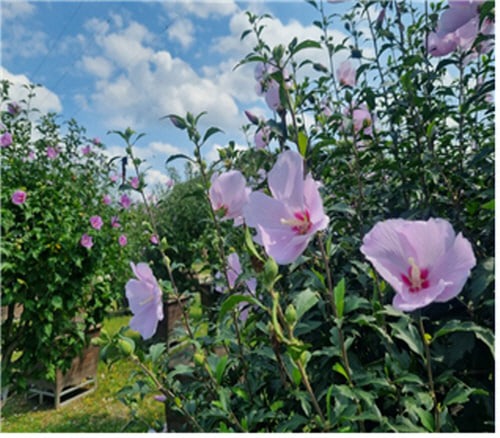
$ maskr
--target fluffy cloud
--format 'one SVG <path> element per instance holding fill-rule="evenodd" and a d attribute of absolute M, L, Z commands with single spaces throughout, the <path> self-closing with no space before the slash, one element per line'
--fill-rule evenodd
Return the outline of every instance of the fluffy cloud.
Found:
<path fill-rule="evenodd" d="M 17 1 L 6 1 L 2 2 L 2 21 L 18 19 L 22 18 L 27 17 L 33 14 L 35 10 L 35 6 L 31 3 L 26 1 L 19 0 Z"/>
<path fill-rule="evenodd" d="M 43 114 L 53 111 L 54 112 L 61 112 L 62 106 L 58 96 L 47 88 L 43 87 L 37 87 L 35 90 L 36 94 L 31 100 L 30 108 L 37 108 Z M 22 86 L 32 83 L 27 76 L 20 74 L 19 75 L 13 74 L 0 66 L 0 77 L 13 83 L 9 93 L 12 100 L 16 101 L 27 100 L 29 91 Z"/>
<path fill-rule="evenodd" d="M 88 72 L 93 75 L 104 79 L 108 78 L 111 74 L 113 70 L 113 64 L 105 58 L 100 56 L 95 57 L 83 56 L 81 63 L 82 67 Z"/>
<path fill-rule="evenodd" d="M 128 127 L 142 128 L 157 123 L 162 116 L 172 113 L 184 114 L 188 112 L 197 113 L 207 110 L 208 116 L 204 119 L 206 123 L 216 124 L 224 129 L 235 126 L 238 122 L 238 108 L 231 94 L 223 87 L 218 86 L 217 82 L 200 76 L 188 63 L 179 58 L 175 58 L 166 50 L 155 51 L 148 44 L 152 38 L 149 32 L 140 24 L 133 22 L 126 27 L 112 31 L 106 24 L 93 20 L 87 27 L 99 30 L 95 37 L 95 42 L 100 53 L 95 57 L 85 56 L 81 62 L 87 66 L 87 70 L 96 76 L 95 90 L 91 97 L 91 103 L 105 117 L 110 129 Z M 111 69 L 110 64 L 116 68 L 117 74 L 107 77 L 103 75 Z M 103 60 L 108 61 L 105 69 Z"/>
<path fill-rule="evenodd" d="M 172 24 L 168 27 L 167 32 L 170 39 L 179 43 L 180 43 L 183 48 L 189 47 L 194 41 L 194 28 L 193 23 L 189 20 L 184 18 L 180 18 L 174 20 Z"/>

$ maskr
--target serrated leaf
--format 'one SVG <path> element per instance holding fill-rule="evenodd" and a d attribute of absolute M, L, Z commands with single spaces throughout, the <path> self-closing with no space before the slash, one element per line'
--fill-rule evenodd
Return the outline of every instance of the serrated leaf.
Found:
<path fill-rule="evenodd" d="M 397 323 L 391 323 L 390 325 L 393 329 L 393 336 L 403 341 L 411 350 L 419 355 L 424 359 L 424 349 L 422 340 L 418 331 L 414 325 L 406 319 L 402 319 Z"/>

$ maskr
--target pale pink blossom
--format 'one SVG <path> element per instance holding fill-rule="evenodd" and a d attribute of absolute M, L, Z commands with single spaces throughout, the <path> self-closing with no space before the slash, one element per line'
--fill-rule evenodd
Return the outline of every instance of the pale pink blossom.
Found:
<path fill-rule="evenodd" d="M 97 230 L 100 230 L 103 224 L 102 218 L 100 216 L 96 215 L 92 216 L 91 216 L 89 220 L 92 227 L 93 228 Z"/>
<path fill-rule="evenodd" d="M 11 201 L 16 205 L 21 205 L 25 203 L 27 196 L 26 192 L 22 190 L 17 190 L 12 194 Z"/>
<path fill-rule="evenodd" d="M 327 227 L 329 219 L 324 212 L 321 198 L 318 189 L 319 185 L 309 173 L 304 179 L 304 164 L 301 155 L 293 151 L 286 151 L 280 154 L 275 164 L 268 175 L 268 184 L 272 197 L 260 192 L 254 192 L 250 194 L 248 204 L 243 208 L 245 221 L 247 225 L 257 230 L 257 236 L 253 239 L 263 246 L 269 256 L 273 257 L 278 264 L 286 264 L 294 262 L 303 252 L 316 232 Z"/>
<path fill-rule="evenodd" d="M 12 143 L 12 135 L 9 133 L 11 132 L 4 132 L 0 137 L 0 147 L 7 147 L 11 145 Z"/>
<path fill-rule="evenodd" d="M 424 307 L 433 302 L 447 302 L 459 294 L 476 262 L 470 242 L 460 234 L 456 235 L 450 223 L 445 220 L 432 218 L 426 221 L 415 221 L 399 219 L 392 219 L 377 223 L 364 238 L 361 251 L 372 264 L 377 271 L 392 287 L 396 293 L 392 303 L 397 310 L 410 311 Z"/>
<path fill-rule="evenodd" d="M 80 244 L 84 247 L 88 249 L 90 249 L 93 245 L 93 241 L 92 237 L 87 234 L 83 234 L 80 241 Z"/>
<path fill-rule="evenodd" d="M 119 220 L 118 216 L 112 216 L 111 221 L 111 226 L 114 228 L 120 228 L 121 226 L 120 222 L 119 224 Z"/>
<path fill-rule="evenodd" d="M 464 52 L 470 51 L 479 33 L 486 35 L 494 35 L 494 27 L 489 20 L 485 20 L 480 27 L 479 7 L 485 1 L 461 0 L 449 0 L 449 7 L 440 16 L 436 30 L 430 33 L 427 39 L 427 49 L 430 54 L 437 57 L 446 55 L 458 49 Z M 493 43 L 490 41 L 485 44 L 483 43 L 476 49 L 480 52 L 484 52 L 492 48 Z"/>
<path fill-rule="evenodd" d="M 112 203 L 112 199 L 110 195 L 109 194 L 105 194 L 102 199 L 102 202 L 107 205 L 110 205 Z"/>
<path fill-rule="evenodd" d="M 163 309 L 162 293 L 159 285 L 150 267 L 146 263 L 131 264 L 132 269 L 136 278 L 128 281 L 125 287 L 126 291 L 126 296 L 131 310 L 134 315 L 129 324 L 131 329 L 139 332 L 144 339 L 148 339 L 152 337 L 156 331 L 159 321 L 163 320 L 164 316 Z"/>
<path fill-rule="evenodd" d="M 120 199 L 120 203 L 124 209 L 128 209 L 129 208 L 131 204 L 131 200 L 128 196 L 127 194 L 123 194 Z"/>
<path fill-rule="evenodd" d="M 169 189 L 173 187 L 175 183 L 173 179 L 169 178 L 170 179 L 167 179 L 165 183 L 167 187 L 168 189 L 169 187 Z"/>
<path fill-rule="evenodd" d="M 92 150 L 90 145 L 88 145 L 82 148 L 82 153 L 83 155 L 87 155 L 91 153 Z"/>
<path fill-rule="evenodd" d="M 113 174 L 111 175 L 110 176 L 110 180 L 114 183 L 118 181 L 119 177 L 117 174 Z"/>
<path fill-rule="evenodd" d="M 49 146 L 47 149 L 46 153 L 47 157 L 51 159 L 55 159 L 58 156 L 59 152 L 57 148 Z"/>
<path fill-rule="evenodd" d="M 270 142 L 270 138 L 271 130 L 269 126 L 261 126 L 256 132 L 254 138 L 255 146 L 257 149 L 261 149 L 266 147 L 269 143 Z"/>
<path fill-rule="evenodd" d="M 123 247 L 127 245 L 128 241 L 126 235 L 122 234 L 121 234 L 118 239 L 119 245 Z"/>
<path fill-rule="evenodd" d="M 337 70 L 337 75 L 339 83 L 345 86 L 355 87 L 356 83 L 356 69 L 348 59 L 340 64 Z"/>
<path fill-rule="evenodd" d="M 159 243 L 159 238 L 157 234 L 152 234 L 150 237 L 150 242 L 155 245 L 158 245 Z"/>
<path fill-rule="evenodd" d="M 222 210 L 223 214 L 223 220 L 234 219 L 234 226 L 242 224 L 243 207 L 248 201 L 248 196 L 251 191 L 246 185 L 246 180 L 240 171 L 233 170 L 220 174 L 214 174 L 211 179 L 211 186 L 209 192 L 209 196 L 213 210 L 216 211 Z"/>
<path fill-rule="evenodd" d="M 364 104 L 353 108 L 346 108 L 344 112 L 346 116 L 351 118 L 352 122 L 352 126 L 355 134 L 362 132 L 366 135 L 370 136 L 373 134 L 372 123 L 373 123 L 371 114 Z"/>
<path fill-rule="evenodd" d="M 135 189 L 138 189 L 139 187 L 140 181 L 138 177 L 132 177 L 130 181 L 130 185 Z"/>
<path fill-rule="evenodd" d="M 14 116 L 18 115 L 21 111 L 21 106 L 16 102 L 12 102 L 7 105 L 7 111 L 13 116 Z"/>
<path fill-rule="evenodd" d="M 101 144 L 101 140 L 98 138 L 96 137 L 92 139 L 92 143 L 95 145 L 99 145 Z"/>
<path fill-rule="evenodd" d="M 227 258 L 226 274 L 230 289 L 234 289 L 240 286 L 237 282 L 238 277 L 243 273 L 238 254 L 233 251 Z M 250 278 L 244 281 L 245 286 L 243 294 L 247 295 L 251 295 L 255 296 L 257 281 L 255 278 Z M 249 308 L 247 303 L 242 302 L 238 306 L 240 310 L 240 318 L 243 322 L 247 320 Z M 226 290 L 222 287 L 216 287 L 216 290 L 222 294 Z M 215 276 L 220 279 L 223 275 L 219 273 Z"/>

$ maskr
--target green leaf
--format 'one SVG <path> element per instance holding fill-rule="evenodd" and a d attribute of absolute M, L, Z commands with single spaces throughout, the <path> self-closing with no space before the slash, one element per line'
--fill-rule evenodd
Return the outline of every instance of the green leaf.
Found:
<path fill-rule="evenodd" d="M 337 317 L 339 318 L 343 318 L 344 308 L 345 284 L 345 280 L 346 279 L 342 278 L 335 287 L 334 290 L 335 305 L 337 310 Z"/>
<path fill-rule="evenodd" d="M 157 343 L 159 344 L 154 344 L 150 346 L 149 350 L 149 354 L 150 358 L 153 363 L 156 363 L 166 349 L 166 347 L 164 343 Z"/>
<path fill-rule="evenodd" d="M 483 395 L 488 395 L 487 391 L 480 389 L 467 387 L 461 382 L 455 385 L 447 394 L 443 402 L 443 406 L 448 406 L 456 404 L 462 404 L 468 401 L 470 396 L 474 394 Z"/>
<path fill-rule="evenodd" d="M 297 136 L 298 142 L 298 150 L 302 157 L 306 158 L 307 151 L 308 141 L 307 135 L 302 131 L 299 131 Z"/>
<path fill-rule="evenodd" d="M 166 160 L 165 165 L 168 165 L 170 162 L 180 158 L 182 158 L 194 163 L 195 161 L 190 157 L 184 154 L 180 153 L 178 154 L 176 154 L 169 156 L 170 157 Z"/>
<path fill-rule="evenodd" d="M 233 309 L 237 305 L 242 302 L 247 302 L 251 304 L 255 305 L 265 310 L 267 309 L 261 302 L 254 297 L 247 295 L 231 295 L 224 301 L 221 307 L 219 314 L 219 321 L 221 321 L 225 314 Z"/>
<path fill-rule="evenodd" d="M 309 48 L 313 48 L 320 49 L 322 45 L 318 42 L 314 40 L 305 40 L 296 45 L 291 52 L 292 56 L 302 50 Z"/>
<path fill-rule="evenodd" d="M 52 307 L 55 309 L 62 309 L 63 305 L 63 299 L 59 296 L 53 296 L 51 300 Z"/>
<path fill-rule="evenodd" d="M 222 130 L 216 127 L 210 127 L 205 133 L 203 138 L 202 143 L 203 144 L 213 135 L 220 132 L 220 133 L 224 132 Z"/>
<path fill-rule="evenodd" d="M 345 378 L 348 382 L 349 380 L 347 373 L 345 369 L 341 363 L 338 362 L 331 368 L 335 371 L 345 377 Z"/>
<path fill-rule="evenodd" d="M 406 343 L 406 344 L 411 350 L 419 355 L 424 359 L 424 349 L 422 340 L 420 334 L 415 326 L 411 322 L 408 318 L 401 318 L 398 323 L 393 323 L 389 324 L 392 328 L 394 337 L 399 339 Z"/>
<path fill-rule="evenodd" d="M 259 254 L 255 246 L 250 232 L 248 227 L 245 227 L 245 243 L 252 255 L 262 262 L 264 262 L 264 258 Z"/>
<path fill-rule="evenodd" d="M 486 327 L 482 327 L 472 322 L 468 321 L 463 322 L 456 320 L 448 321 L 448 322 L 435 333 L 433 339 L 436 339 L 447 334 L 459 331 L 472 332 L 476 337 L 476 338 L 485 343 L 494 358 L 494 335 L 492 331 Z"/>
<path fill-rule="evenodd" d="M 487 202 L 482 205 L 481 206 L 482 209 L 491 210 L 495 210 L 495 199 L 493 199 Z"/>
<path fill-rule="evenodd" d="M 222 381 L 223 375 L 225 371 L 228 360 L 228 357 L 229 356 L 225 355 L 220 357 L 215 370 L 215 375 L 217 383 L 220 385 Z"/>
<path fill-rule="evenodd" d="M 429 432 L 433 432 L 434 430 L 434 418 L 432 413 L 423 409 L 419 407 L 415 407 L 414 410 L 417 415 L 419 418 L 422 424 Z"/>
<path fill-rule="evenodd" d="M 297 314 L 297 321 L 310 309 L 319 301 L 317 294 L 309 289 L 306 289 L 297 295 L 294 300 L 294 304 Z"/>

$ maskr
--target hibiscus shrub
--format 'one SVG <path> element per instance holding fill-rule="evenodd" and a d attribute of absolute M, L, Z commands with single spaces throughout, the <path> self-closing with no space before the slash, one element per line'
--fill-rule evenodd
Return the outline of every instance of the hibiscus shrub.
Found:
<path fill-rule="evenodd" d="M 176 260 L 164 255 L 166 278 L 157 281 L 145 264 L 134 265 L 135 278 L 126 283 L 126 293 L 134 316 L 130 325 L 148 340 L 164 316 L 161 304 L 162 293 L 177 301 L 184 293 L 193 298 L 191 306 L 182 306 L 182 322 L 164 344 L 153 344 L 144 352 L 120 334 L 122 354 L 131 355 L 140 368 L 139 381 L 121 390 L 122 398 L 138 400 L 149 392 L 166 406 L 166 423 L 154 425 L 155 429 L 218 431 L 453 432 L 494 430 L 493 167 L 494 129 L 492 93 L 494 86 L 494 57 L 492 47 L 493 2 L 457 2 L 415 5 L 401 1 L 358 1 L 342 19 L 350 36 L 344 41 L 335 40 L 331 30 L 334 6 L 319 1 L 307 0 L 320 17 L 313 23 L 322 33 L 318 41 L 293 39 L 287 46 L 270 47 L 262 37 L 269 16 L 248 15 L 250 27 L 241 38 L 254 38 L 254 49 L 240 64 L 255 63 L 256 92 L 263 97 L 273 115 L 264 120 L 247 111 L 248 131 L 255 134 L 255 146 L 241 152 L 231 144 L 219 151 L 220 160 L 209 167 L 202 157 L 203 146 L 218 128 L 200 129 L 203 115 L 168 115 L 171 122 L 186 133 L 195 148 L 190 160 L 197 164 L 196 184 L 204 199 L 197 216 L 206 208 L 212 225 L 201 240 L 211 242 L 219 260 L 210 267 L 215 304 L 201 310 L 194 294 L 176 283 Z M 350 56 L 340 65 L 333 64 L 342 53 Z M 169 253 L 169 238 L 157 249 Z M 316 61 L 322 49 L 325 62 Z M 100 343 L 117 341 L 103 338 Z"/>
<path fill-rule="evenodd" d="M 3 80 L 1 102 L 2 162 L 1 166 L 2 298 L 2 387 L 9 385 L 13 388 L 26 388 L 27 379 L 45 378 L 50 380 L 54 378 L 56 369 L 66 370 L 72 360 L 88 342 L 85 336 L 88 330 L 100 324 L 110 306 L 121 297 L 125 281 L 125 269 L 129 270 L 126 229 L 127 212 L 112 197 L 118 197 L 116 176 L 110 173 L 112 166 L 103 151 L 104 147 L 99 140 L 86 138 L 84 129 L 72 120 L 65 127 L 59 126 L 55 114 L 41 115 L 30 107 L 30 100 L 36 92 L 36 87 L 30 87 L 27 99 L 16 103 L 9 97 L 12 85 Z"/>

